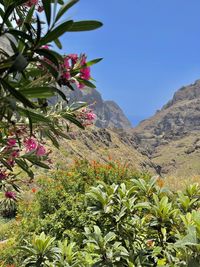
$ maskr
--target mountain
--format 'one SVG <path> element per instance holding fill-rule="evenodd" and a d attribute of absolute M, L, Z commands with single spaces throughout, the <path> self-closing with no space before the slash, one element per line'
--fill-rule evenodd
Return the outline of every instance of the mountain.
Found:
<path fill-rule="evenodd" d="M 200 156 L 200 79 L 193 84 L 183 87 L 174 94 L 173 98 L 150 118 L 143 121 L 136 127 L 132 129 L 130 123 L 123 112 L 115 102 L 111 101 L 104 101 L 98 91 L 94 89 L 77 90 L 67 95 L 71 101 L 85 101 L 89 103 L 94 110 L 98 117 L 95 126 L 91 127 L 84 131 L 76 130 L 69 134 L 70 141 L 62 141 L 59 159 L 59 163 L 63 161 L 70 163 L 74 157 L 85 158 L 89 160 L 98 160 L 104 162 L 108 161 L 108 156 L 112 156 L 113 159 L 123 163 L 127 162 L 134 168 L 138 170 L 144 170 L 161 175 L 165 177 L 188 177 L 200 175 L 200 166 L 199 162 Z"/>
<path fill-rule="evenodd" d="M 160 166 L 160 170 L 161 174 L 166 175 L 186 176 L 191 175 L 200 175 L 200 169 L 199 159 L 200 155 L 200 79 L 193 84 L 183 87 L 176 92 L 171 100 L 159 111 L 152 117 L 140 123 L 133 131 L 133 137 L 137 144 L 138 150 L 143 154 L 147 155 L 154 164 Z"/>
<path fill-rule="evenodd" d="M 62 169 L 63 165 L 65 169 L 67 165 L 73 163 L 74 159 L 77 158 L 84 160 L 86 159 L 90 161 L 97 161 L 103 163 L 109 162 L 111 159 L 118 162 L 122 166 L 127 164 L 133 169 L 137 171 L 150 171 L 155 174 L 154 166 L 151 162 L 147 156 L 143 155 L 136 149 L 134 140 L 132 138 L 126 131 L 121 129 L 119 130 L 115 129 L 115 130 L 99 128 L 95 126 L 91 126 L 84 130 L 78 130 L 78 129 L 68 133 L 68 139 L 61 140 L 60 150 L 53 150 L 53 161 L 58 169 Z"/>
<path fill-rule="evenodd" d="M 82 89 L 84 90 L 76 89 L 73 91 L 68 92 L 67 94 L 68 98 L 69 96 L 70 102 L 76 101 L 80 101 L 87 102 L 91 107 L 94 111 L 97 116 L 97 121 L 96 119 L 95 125 L 100 128 L 111 128 L 128 129 L 132 128 L 132 126 L 120 107 L 113 101 L 104 101 L 102 98 L 101 94 L 95 89 L 87 88 Z"/>

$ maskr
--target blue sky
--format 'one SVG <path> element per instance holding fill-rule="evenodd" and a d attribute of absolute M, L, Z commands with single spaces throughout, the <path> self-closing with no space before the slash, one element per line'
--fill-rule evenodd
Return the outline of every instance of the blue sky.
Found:
<path fill-rule="evenodd" d="M 174 92 L 182 86 L 189 84 L 200 78 L 200 0 L 122 0 L 81 0 L 78 4 L 72 8 L 68 14 L 69 18 L 76 20 L 83 19 L 96 19 L 102 21 L 105 25 L 100 29 L 92 32 L 76 33 L 70 33 L 64 36 L 62 39 L 64 45 L 63 52 L 67 53 L 76 52 L 86 52 L 89 59 L 100 57 L 105 58 L 102 62 L 92 68 L 92 73 L 97 82 L 96 84 L 104 99 L 115 100 L 135 126 L 140 120 L 148 117 L 152 115 L 159 109 L 172 97 Z"/>

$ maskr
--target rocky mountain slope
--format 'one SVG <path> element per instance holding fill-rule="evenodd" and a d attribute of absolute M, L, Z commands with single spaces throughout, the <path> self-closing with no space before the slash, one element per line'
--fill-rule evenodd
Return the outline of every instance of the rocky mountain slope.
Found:
<path fill-rule="evenodd" d="M 68 92 L 68 96 L 71 102 L 76 101 L 81 101 L 86 102 L 91 105 L 91 107 L 94 111 L 97 116 L 97 120 L 95 124 L 97 127 L 102 128 L 114 128 L 125 129 L 129 129 L 132 127 L 131 124 L 125 115 L 120 107 L 113 101 L 104 101 L 102 98 L 101 94 L 95 89 L 88 88 L 84 88 L 83 90 L 76 89 L 72 92 Z"/>
<path fill-rule="evenodd" d="M 122 165 L 127 164 L 137 171 L 149 171 L 155 174 L 155 167 L 152 163 L 147 156 L 143 155 L 136 149 L 136 145 L 130 134 L 123 130 L 102 129 L 94 126 L 90 126 L 86 131 L 76 130 L 72 132 L 68 133 L 69 140 L 62 140 L 61 143 L 60 149 L 53 152 L 53 162 L 56 163 L 56 167 L 62 168 L 63 165 L 65 167 L 73 162 L 76 157 L 83 160 L 86 159 L 90 161 L 96 161 L 104 163 L 110 161 L 110 160 L 117 161 Z"/>
<path fill-rule="evenodd" d="M 137 127 L 133 131 L 133 136 L 138 146 L 138 150 L 149 157 L 154 164 L 160 165 L 160 170 L 163 175 L 172 175 L 183 176 L 200 174 L 200 166 L 199 162 L 200 156 L 200 79 L 193 84 L 182 88 L 177 91 L 172 99 L 159 111 L 152 117 L 144 121 Z"/>
<path fill-rule="evenodd" d="M 70 141 L 63 141 L 58 162 L 66 161 L 71 162 L 74 157 L 91 160 L 108 161 L 108 156 L 112 156 L 113 160 L 118 160 L 123 163 L 127 162 L 134 168 L 140 170 L 146 170 L 167 177 L 171 176 L 178 177 L 189 177 L 200 174 L 200 79 L 193 84 L 179 89 L 168 103 L 152 117 L 142 122 L 135 128 L 131 130 L 131 125 L 118 105 L 112 101 L 104 101 L 98 91 L 93 89 L 78 90 L 69 95 L 70 101 L 85 101 L 91 104 L 97 115 L 98 119 L 95 127 L 90 127 L 85 131 L 75 131 L 69 134 Z"/>

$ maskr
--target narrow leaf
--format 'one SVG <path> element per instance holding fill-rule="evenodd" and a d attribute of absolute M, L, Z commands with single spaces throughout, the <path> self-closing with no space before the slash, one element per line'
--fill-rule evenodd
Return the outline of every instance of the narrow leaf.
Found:
<path fill-rule="evenodd" d="M 44 9 L 46 18 L 48 25 L 49 26 L 50 26 L 51 20 L 51 0 L 42 0 L 42 2 Z"/>
<path fill-rule="evenodd" d="M 60 39 L 55 39 L 54 42 L 59 49 L 62 49 L 62 45 L 60 41 L 58 40 Z"/>
<path fill-rule="evenodd" d="M 71 32 L 87 31 L 94 30 L 102 26 L 103 24 L 101 22 L 97 21 L 92 21 L 92 20 L 90 21 L 82 21 L 74 22 L 72 26 L 68 31 Z"/>
<path fill-rule="evenodd" d="M 4 80 L 2 79 L 1 78 L 0 82 L 5 89 L 14 97 L 22 103 L 23 103 L 23 105 L 31 108 L 35 108 L 35 105 L 21 93 L 19 92 L 21 91 L 18 91 Z"/>
<path fill-rule="evenodd" d="M 84 127 L 81 123 L 81 122 L 76 119 L 75 116 L 69 113 L 65 113 L 60 115 L 62 116 L 62 117 L 67 120 L 71 122 L 80 128 L 84 129 Z"/>
<path fill-rule="evenodd" d="M 98 58 L 87 62 L 87 63 L 84 65 L 88 67 L 93 65 L 101 61 L 103 58 Z"/>
<path fill-rule="evenodd" d="M 74 5 L 78 2 L 80 1 L 78 0 L 71 0 L 69 1 L 62 6 L 58 12 L 56 18 L 56 23 L 64 14 L 64 12 L 65 14 L 67 10 L 68 10 Z"/>
<path fill-rule="evenodd" d="M 51 42 L 63 35 L 65 32 L 69 31 L 69 30 L 72 26 L 73 25 L 73 21 L 71 20 L 69 21 L 67 21 L 61 24 L 52 30 L 53 31 L 47 32 L 47 33 L 42 39 L 40 43 L 40 46 Z"/>

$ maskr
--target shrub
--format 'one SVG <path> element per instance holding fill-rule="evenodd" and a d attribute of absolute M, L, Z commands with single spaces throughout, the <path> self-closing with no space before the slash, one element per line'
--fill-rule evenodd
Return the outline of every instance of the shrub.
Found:
<path fill-rule="evenodd" d="M 111 182 L 116 176 L 109 176 L 109 182 L 95 180 L 96 174 L 91 164 L 81 162 L 77 167 L 77 164 L 66 171 L 54 171 L 50 177 L 40 177 L 38 184 L 38 192 L 34 193 L 33 206 L 29 205 L 28 209 L 21 204 L 18 216 L 23 217 L 21 225 L 25 231 L 18 230 L 19 239 L 22 246 L 25 238 L 30 245 L 33 233 L 38 235 L 42 232 L 55 239 L 52 245 L 58 249 L 58 254 L 55 259 L 46 262 L 47 266 L 120 266 L 145 266 L 181 266 L 186 266 L 190 267 L 198 265 L 200 253 L 199 248 L 200 235 L 199 216 L 200 202 L 197 194 L 199 189 L 198 185 L 191 185 L 181 192 L 171 192 L 164 186 L 165 182 L 158 177 L 148 179 L 145 174 L 143 179 L 141 174 L 138 178 L 129 168 L 127 180 Z M 182 206 L 183 195 L 189 197 L 190 209 L 186 211 Z M 103 174 L 107 168 L 101 166 L 99 174 Z M 19 253 L 20 257 L 22 265 L 23 255 Z"/>

